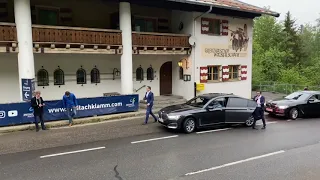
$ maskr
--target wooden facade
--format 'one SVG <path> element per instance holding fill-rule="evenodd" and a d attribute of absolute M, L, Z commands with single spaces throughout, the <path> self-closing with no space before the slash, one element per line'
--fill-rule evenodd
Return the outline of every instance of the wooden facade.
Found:
<path fill-rule="evenodd" d="M 67 53 L 71 51 L 75 53 L 95 52 L 111 54 L 121 54 L 122 44 L 121 30 L 116 30 L 72 27 L 56 26 L 32 25 L 32 33 L 35 52 L 44 53 Z M 188 54 L 191 48 L 188 42 L 189 35 L 162 33 L 155 33 L 133 32 L 132 37 L 133 50 L 135 54 L 144 54 L 137 52 L 141 50 L 147 52 L 150 50 L 158 50 L 170 52 L 173 51 L 180 51 Z M 0 45 L 2 48 L 6 47 L 6 51 L 15 51 L 17 42 L 17 36 L 15 24 L 9 23 L 0 23 Z"/>

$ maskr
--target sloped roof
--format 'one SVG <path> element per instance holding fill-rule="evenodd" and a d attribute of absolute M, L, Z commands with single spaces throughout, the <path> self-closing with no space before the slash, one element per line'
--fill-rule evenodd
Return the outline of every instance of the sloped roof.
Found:
<path fill-rule="evenodd" d="M 211 6 L 219 8 L 234 10 L 238 11 L 254 13 L 259 14 L 264 14 L 273 16 L 278 17 L 280 16 L 280 14 L 276 12 L 268 10 L 269 9 L 262 8 L 237 0 L 172 0 L 175 1 L 183 3 L 188 3 L 202 5 Z"/>

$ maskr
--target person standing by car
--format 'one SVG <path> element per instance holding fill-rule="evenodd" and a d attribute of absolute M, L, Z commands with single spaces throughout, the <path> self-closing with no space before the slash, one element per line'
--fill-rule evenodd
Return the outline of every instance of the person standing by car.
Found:
<path fill-rule="evenodd" d="M 155 115 L 153 114 L 152 110 L 154 99 L 154 95 L 152 91 L 151 93 L 151 88 L 152 87 L 148 86 L 147 87 L 146 91 L 147 90 L 145 94 L 144 100 L 146 100 L 147 104 L 146 117 L 145 122 L 142 124 L 144 125 L 148 123 L 149 115 L 153 115 L 152 116 L 154 119 L 156 123 L 157 121 L 157 119 Z"/>
<path fill-rule="evenodd" d="M 263 128 L 261 129 L 265 129 L 266 128 L 266 124 L 264 116 L 264 111 L 265 97 L 260 94 L 262 94 L 261 91 L 257 91 L 257 95 L 252 99 L 255 100 L 257 102 L 257 106 L 254 112 L 255 116 L 257 116 L 261 118 L 263 123 Z M 253 129 L 257 129 L 255 127 L 256 122 L 258 119 L 259 118 L 254 118 L 254 122 L 252 126 Z"/>
<path fill-rule="evenodd" d="M 63 97 L 63 103 L 64 109 L 65 107 L 67 111 L 67 115 L 69 120 L 69 126 L 71 127 L 73 123 L 73 118 L 76 116 L 77 112 L 77 107 L 78 105 L 76 97 L 73 93 L 71 93 L 68 91 L 66 91 L 64 96 Z"/>
<path fill-rule="evenodd" d="M 304 91 L 308 91 L 309 90 L 307 85 L 304 89 Z"/>
<path fill-rule="evenodd" d="M 34 116 L 36 129 L 37 133 L 39 130 L 38 119 L 38 117 L 41 123 L 41 126 L 42 130 L 46 130 L 46 128 L 44 124 L 43 114 L 44 112 L 43 108 L 45 105 L 45 104 L 42 97 L 41 96 L 41 92 L 36 90 L 35 95 L 31 100 L 31 107 L 32 107 L 34 111 Z"/>

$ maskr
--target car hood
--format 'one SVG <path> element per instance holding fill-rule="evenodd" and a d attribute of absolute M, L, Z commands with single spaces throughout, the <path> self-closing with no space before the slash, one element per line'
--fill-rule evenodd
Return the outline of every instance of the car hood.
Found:
<path fill-rule="evenodd" d="M 299 103 L 299 101 L 297 100 L 283 99 L 283 98 L 281 99 L 277 99 L 269 101 L 268 103 L 274 104 L 276 105 L 280 105 L 280 106 L 282 105 L 291 106 L 295 105 Z"/>
<path fill-rule="evenodd" d="M 196 107 L 190 106 L 186 104 L 180 104 L 176 105 L 168 106 L 160 110 L 161 112 L 168 113 L 179 113 L 183 112 L 192 111 L 197 109 L 201 109 L 198 107 Z"/>

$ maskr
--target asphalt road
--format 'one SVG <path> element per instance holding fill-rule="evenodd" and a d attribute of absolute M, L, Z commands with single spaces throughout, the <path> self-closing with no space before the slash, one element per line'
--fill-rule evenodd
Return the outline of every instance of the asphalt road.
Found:
<path fill-rule="evenodd" d="M 279 120 L 268 123 L 266 130 L 253 130 L 249 128 L 239 127 L 206 130 L 187 135 L 175 132 L 167 131 L 155 123 L 141 128 L 156 129 L 156 132 L 140 134 L 109 139 L 102 136 L 102 140 L 95 141 L 45 148 L 37 148 L 29 151 L 23 150 L 19 152 L 7 153 L 2 152 L 0 156 L 0 180 L 102 180 L 221 180 L 316 180 L 320 180 L 320 157 L 319 153 L 320 147 L 320 119 L 301 119 L 294 121 Z M 9 138 L 21 135 L 18 133 L 14 135 L 0 135 L 0 140 Z M 41 134 L 56 133 L 54 129 Z M 126 134 L 124 130 L 118 132 Z M 83 135 L 79 135 L 82 140 Z"/>

